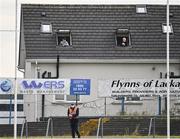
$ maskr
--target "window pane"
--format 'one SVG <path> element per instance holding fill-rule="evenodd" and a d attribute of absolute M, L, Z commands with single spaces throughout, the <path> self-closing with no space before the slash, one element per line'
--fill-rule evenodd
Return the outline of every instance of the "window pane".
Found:
<path fill-rule="evenodd" d="M 167 26 L 163 26 L 163 32 L 166 33 L 167 31 Z M 169 32 L 172 32 L 171 27 L 169 25 L 168 28 Z"/>
<path fill-rule="evenodd" d="M 44 33 L 52 33 L 52 25 L 50 24 L 41 24 L 41 32 Z"/>
<path fill-rule="evenodd" d="M 168 25 L 164 24 L 162 26 L 163 33 L 167 33 L 167 26 Z M 173 33 L 173 28 L 171 23 L 168 27 L 168 29 L 169 33 Z"/>
<path fill-rule="evenodd" d="M 138 96 L 134 97 L 127 97 L 126 100 L 129 101 L 140 101 L 140 97 L 136 97 Z"/>
<path fill-rule="evenodd" d="M 3 94 L 0 94 L 0 99 L 11 99 L 9 98 L 14 99 L 14 95 L 6 94 L 7 95 Z M 18 94 L 17 96 L 17 100 L 18 99 L 22 100 L 23 99 L 23 95 L 22 94 Z"/>
<path fill-rule="evenodd" d="M 76 95 L 67 95 L 67 101 L 76 101 Z M 80 96 L 78 94 L 77 96 L 77 101 L 81 100 L 80 99 Z"/>
<path fill-rule="evenodd" d="M 55 95 L 55 100 L 64 100 L 64 95 Z"/>
<path fill-rule="evenodd" d="M 11 111 L 14 111 L 14 104 L 9 105 L 11 104 L 0 104 L 0 111 L 10 111 L 11 108 Z M 17 104 L 17 111 L 23 111 L 23 104 Z"/>

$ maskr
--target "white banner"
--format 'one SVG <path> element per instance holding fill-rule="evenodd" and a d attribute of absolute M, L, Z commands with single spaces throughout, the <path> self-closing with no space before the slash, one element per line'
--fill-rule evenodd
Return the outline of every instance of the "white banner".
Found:
<path fill-rule="evenodd" d="M 1 78 L 0 81 L 0 94 L 10 94 L 14 93 L 14 82 L 15 80 L 10 78 L 6 79 L 8 78 Z"/>
<path fill-rule="evenodd" d="M 99 80 L 98 83 L 98 96 L 101 97 L 107 97 L 126 96 L 130 96 L 134 95 L 143 96 L 161 95 L 166 95 L 167 93 L 166 88 L 167 90 L 167 84 L 166 79 L 118 79 L 116 80 Z M 170 95 L 180 95 L 180 79 L 170 79 L 169 85 L 170 87 Z"/>
<path fill-rule="evenodd" d="M 18 93 L 21 94 L 70 94 L 70 79 L 18 79 Z"/>

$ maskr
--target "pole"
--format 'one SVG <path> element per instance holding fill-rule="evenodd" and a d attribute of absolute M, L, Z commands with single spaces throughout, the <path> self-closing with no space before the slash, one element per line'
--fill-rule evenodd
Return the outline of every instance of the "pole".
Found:
<path fill-rule="evenodd" d="M 125 100 L 124 95 L 121 99 L 121 113 L 124 114 L 124 102 Z"/>
<path fill-rule="evenodd" d="M 155 117 L 154 115 L 153 122 L 153 138 L 155 138 Z"/>
<path fill-rule="evenodd" d="M 104 101 L 105 99 L 104 103 L 105 107 L 104 108 L 104 114 L 106 117 L 106 112 L 107 114 L 106 109 L 107 102 L 106 101 L 106 96 L 105 98 Z"/>
<path fill-rule="evenodd" d="M 158 96 L 158 115 L 161 115 L 161 96 Z"/>
<path fill-rule="evenodd" d="M 18 40 L 17 36 L 18 36 L 17 32 L 18 34 L 17 29 L 17 23 L 18 25 L 17 20 L 18 22 L 17 18 L 18 10 L 17 12 L 18 8 L 18 0 L 15 0 L 15 15 L 16 13 L 15 18 L 16 16 L 15 21 L 15 69 L 14 67 L 15 73 L 15 85 L 14 100 L 14 139 L 17 139 L 17 67 L 16 69 L 17 63 L 17 38 Z"/>
<path fill-rule="evenodd" d="M 38 96 L 36 91 L 35 98 L 35 121 L 38 121 Z M 36 66 L 35 75 L 37 79 L 38 77 L 38 64 L 36 60 Z"/>
<path fill-rule="evenodd" d="M 77 98 L 78 100 L 78 95 L 76 93 L 76 106 L 78 105 L 78 101 Z"/>
<path fill-rule="evenodd" d="M 9 124 L 11 124 L 12 114 L 12 95 L 10 93 L 10 100 L 9 113 Z"/>
<path fill-rule="evenodd" d="M 169 90 L 170 92 L 169 79 L 169 0 L 167 0 L 167 14 L 166 12 L 167 16 L 166 14 L 167 18 L 166 16 L 167 22 L 166 26 L 167 24 L 167 138 L 170 139 L 170 94 Z"/>

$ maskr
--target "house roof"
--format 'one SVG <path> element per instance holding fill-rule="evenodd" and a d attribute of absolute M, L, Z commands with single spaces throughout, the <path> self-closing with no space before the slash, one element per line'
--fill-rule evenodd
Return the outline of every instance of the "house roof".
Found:
<path fill-rule="evenodd" d="M 146 5 L 147 9 L 147 14 L 136 14 L 136 5 L 45 5 L 23 4 L 21 7 L 21 42 L 24 41 L 24 43 L 20 43 L 20 57 L 22 60 L 21 51 L 25 49 L 25 59 L 55 59 L 57 54 L 59 54 L 60 58 L 67 59 L 166 59 L 166 34 L 162 34 L 162 23 L 166 23 L 166 5 Z M 170 35 L 170 57 L 174 59 L 180 59 L 180 6 L 170 6 L 170 14 L 171 12 L 170 22 L 173 26 L 174 33 Z M 72 47 L 66 48 L 57 46 L 55 31 L 59 29 L 67 30 L 71 30 L 72 40 Z M 131 41 L 131 46 L 124 48 L 116 46 L 115 35 L 117 29 L 129 29 Z M 40 27 L 41 23 L 51 23 L 53 32 L 52 34 L 42 34 L 40 31 Z M 42 16 L 42 12 L 45 12 L 46 16 Z"/>

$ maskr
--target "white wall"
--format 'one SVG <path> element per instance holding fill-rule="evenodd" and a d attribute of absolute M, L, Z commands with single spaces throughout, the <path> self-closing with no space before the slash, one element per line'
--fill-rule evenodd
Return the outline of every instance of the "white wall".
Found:
<path fill-rule="evenodd" d="M 160 78 L 160 72 L 162 72 L 164 76 L 166 72 L 166 65 L 164 64 L 106 64 L 76 64 L 78 63 L 71 64 L 61 63 L 59 71 L 60 78 L 86 78 L 91 79 L 91 96 L 81 96 L 81 103 L 85 105 L 80 105 L 80 116 L 93 116 L 103 114 L 104 110 L 104 98 L 98 100 L 90 103 L 84 104 L 86 102 L 93 101 L 97 99 L 97 88 L 98 86 L 97 81 L 100 79 L 110 79 L 129 78 L 133 79 L 134 78 L 147 78 L 145 79 Z M 158 113 L 158 97 L 147 99 L 143 98 L 144 100 L 140 103 L 136 103 L 132 105 L 132 103 L 125 103 L 125 112 L 131 115 L 136 114 L 153 115 Z M 54 97 L 50 95 L 46 95 L 45 108 L 45 116 L 66 116 L 67 112 L 68 103 L 54 103 Z M 34 109 L 35 105 L 34 104 L 34 96 L 27 95 L 29 96 L 24 97 L 25 105 L 25 112 L 29 120 L 34 120 Z M 121 109 L 120 103 L 116 104 L 111 104 L 114 100 L 109 98 L 107 101 L 107 115 L 118 115 Z M 38 66 L 40 69 L 41 75 L 45 71 L 52 72 L 52 76 L 56 76 L 56 64 L 40 64 L 39 62 Z M 26 78 L 35 78 L 36 65 L 28 63 L 26 67 Z M 178 64 L 170 65 L 170 71 L 175 72 L 176 75 L 179 75 L 180 68 Z M 38 98 L 38 112 L 39 118 L 41 115 L 41 95 Z M 162 99 L 162 109 L 164 109 L 164 103 Z M 95 108 L 95 106 L 99 106 L 99 108 Z"/>

